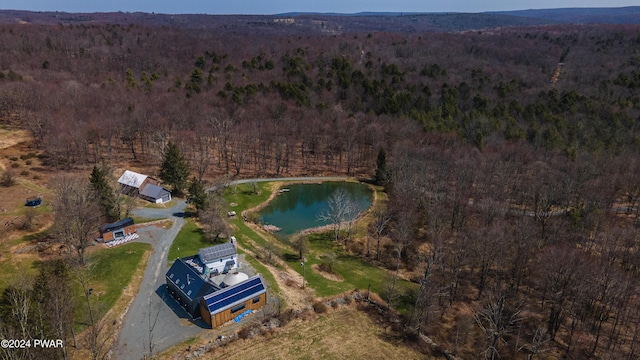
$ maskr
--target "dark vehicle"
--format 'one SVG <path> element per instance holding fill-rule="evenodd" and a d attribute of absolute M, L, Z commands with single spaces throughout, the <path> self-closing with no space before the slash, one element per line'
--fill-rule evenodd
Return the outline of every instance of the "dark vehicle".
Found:
<path fill-rule="evenodd" d="M 25 202 L 25 206 L 34 207 L 36 207 L 42 204 L 42 200 L 41 196 L 36 196 L 38 197 L 27 198 Z"/>

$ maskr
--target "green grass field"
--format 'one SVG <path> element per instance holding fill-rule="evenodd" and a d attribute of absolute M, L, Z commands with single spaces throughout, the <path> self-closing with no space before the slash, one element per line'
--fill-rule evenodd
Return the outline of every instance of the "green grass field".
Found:
<path fill-rule="evenodd" d="M 211 241 L 207 240 L 202 231 L 193 220 L 187 219 L 184 225 L 174 240 L 169 250 L 167 257 L 170 266 L 175 260 L 175 259 L 197 254 L 198 250 L 207 247 L 214 245 Z"/>
<path fill-rule="evenodd" d="M 308 286 L 314 288 L 318 296 L 323 297 L 331 296 L 354 289 L 367 290 L 370 284 L 372 292 L 383 294 L 385 289 L 385 284 L 389 278 L 389 273 L 385 270 L 369 263 L 355 256 L 346 253 L 343 247 L 334 241 L 332 232 L 312 234 L 307 236 L 309 243 L 309 251 L 305 256 L 307 268 L 303 270 L 297 255 L 294 251 L 283 254 L 285 259 L 290 266 L 306 278 Z M 404 280 L 398 279 L 398 293 L 399 297 L 396 301 L 394 307 L 401 312 L 406 312 L 413 301 L 413 295 L 418 285 Z M 334 272 L 342 278 L 341 282 L 330 280 L 312 270 L 312 266 L 326 262 L 326 256 L 329 252 L 335 255 L 333 267 Z"/>
<path fill-rule="evenodd" d="M 99 308 L 104 312 L 108 311 L 115 303 L 121 295 L 125 287 L 129 285 L 136 270 L 142 266 L 141 261 L 145 252 L 151 250 L 151 244 L 137 243 L 133 242 L 112 248 L 106 248 L 98 250 L 88 257 L 88 262 L 91 266 L 90 275 L 89 286 L 94 289 L 90 297 L 90 301 L 95 304 L 99 304 Z M 88 314 L 84 295 L 80 286 L 71 273 L 71 279 L 74 284 L 75 297 L 77 300 L 74 316 L 81 330 L 86 321 Z"/>
<path fill-rule="evenodd" d="M 20 280 L 20 276 L 30 277 L 34 277 L 38 274 L 40 261 L 35 255 L 27 254 L 14 254 L 11 248 L 17 245 L 29 241 L 37 236 L 37 234 L 27 236 L 10 241 L 4 242 L 0 244 L 0 290 L 3 290 L 10 285 Z"/>
<path fill-rule="evenodd" d="M 258 245 L 263 246 L 266 242 L 246 225 L 240 215 L 243 211 L 259 205 L 265 202 L 270 196 L 273 190 L 273 183 L 257 183 L 261 193 L 257 194 L 253 194 L 253 188 L 251 184 L 242 184 L 232 187 L 227 188 L 225 192 L 224 197 L 229 204 L 236 203 L 236 207 L 229 207 L 238 214 L 234 219 L 230 219 L 229 222 L 232 226 L 236 227 L 235 236 L 240 241 L 242 246 L 252 251 L 256 250 L 251 242 L 243 241 L 244 239 L 248 238 Z"/>

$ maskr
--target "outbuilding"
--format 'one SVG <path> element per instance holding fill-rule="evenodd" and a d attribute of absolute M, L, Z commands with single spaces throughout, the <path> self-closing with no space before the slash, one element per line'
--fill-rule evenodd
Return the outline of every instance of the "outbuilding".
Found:
<path fill-rule="evenodd" d="M 106 242 L 119 239 L 122 239 L 129 235 L 136 233 L 136 229 L 134 221 L 131 217 L 128 217 L 123 219 L 116 222 L 104 225 L 100 227 L 100 231 L 103 241 Z"/>
<path fill-rule="evenodd" d="M 171 195 L 169 191 L 161 187 L 155 179 L 149 176 L 128 170 L 126 170 L 118 180 L 122 190 L 126 194 L 130 196 L 137 196 L 153 203 L 164 203 L 171 200 Z"/>
<path fill-rule="evenodd" d="M 217 327 L 243 314 L 250 310 L 254 311 L 265 305 L 267 300 L 266 290 L 266 286 L 261 275 L 256 275 L 244 281 L 232 286 L 227 287 L 204 296 L 200 301 L 200 313 L 203 320 L 212 327 Z"/>
<path fill-rule="evenodd" d="M 147 183 L 139 192 L 140 197 L 148 201 L 155 203 L 161 204 L 167 202 L 171 200 L 171 193 L 167 190 L 155 184 Z"/>

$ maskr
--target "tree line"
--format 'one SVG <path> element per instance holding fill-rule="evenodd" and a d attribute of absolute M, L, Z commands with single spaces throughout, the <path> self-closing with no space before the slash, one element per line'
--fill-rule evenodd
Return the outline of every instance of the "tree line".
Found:
<path fill-rule="evenodd" d="M 524 141 L 535 148 L 564 151 L 569 157 L 581 152 L 617 154 L 637 147 L 638 96 L 636 87 L 635 50 L 640 34 L 633 26 L 591 27 L 587 26 L 522 28 L 461 34 L 429 33 L 411 35 L 381 32 L 364 34 L 249 37 L 231 33 L 148 27 L 137 25 L 28 26 L 18 31 L 7 24 L 0 29 L 2 40 L 1 63 L 16 76 L 0 77 L 0 109 L 6 121 L 11 120 L 30 130 L 51 165 L 64 168 L 107 162 L 140 161 L 158 164 L 167 141 L 173 140 L 187 156 L 199 179 L 217 174 L 243 175 L 313 174 L 325 172 L 360 174 L 369 172 L 379 149 L 402 139 L 419 143 L 424 133 L 452 133 L 480 149 L 502 142 Z M 550 83 L 558 62 L 562 62 L 559 82 Z"/>

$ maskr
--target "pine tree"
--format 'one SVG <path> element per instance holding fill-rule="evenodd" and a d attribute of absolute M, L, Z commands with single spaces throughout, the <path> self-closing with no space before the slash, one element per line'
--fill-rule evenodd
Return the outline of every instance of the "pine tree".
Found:
<path fill-rule="evenodd" d="M 117 199 L 113 190 L 109 183 L 106 169 L 95 166 L 94 167 L 90 176 L 90 188 L 96 199 L 98 199 L 102 214 L 108 222 L 118 221 L 119 217 L 117 203 Z"/>
<path fill-rule="evenodd" d="M 193 177 L 190 182 L 188 190 L 189 196 L 189 200 L 195 207 L 197 212 L 199 212 L 207 207 L 207 194 L 205 190 L 203 185 L 194 177 Z"/>
<path fill-rule="evenodd" d="M 388 173 L 386 167 L 386 154 L 385 150 L 381 148 L 379 151 L 376 162 L 375 181 L 376 185 L 383 185 L 387 182 Z"/>
<path fill-rule="evenodd" d="M 162 181 L 172 187 L 175 195 L 181 195 L 186 186 L 189 174 L 189 168 L 188 164 L 175 143 L 170 141 L 166 146 L 161 167 L 159 176 Z"/>

